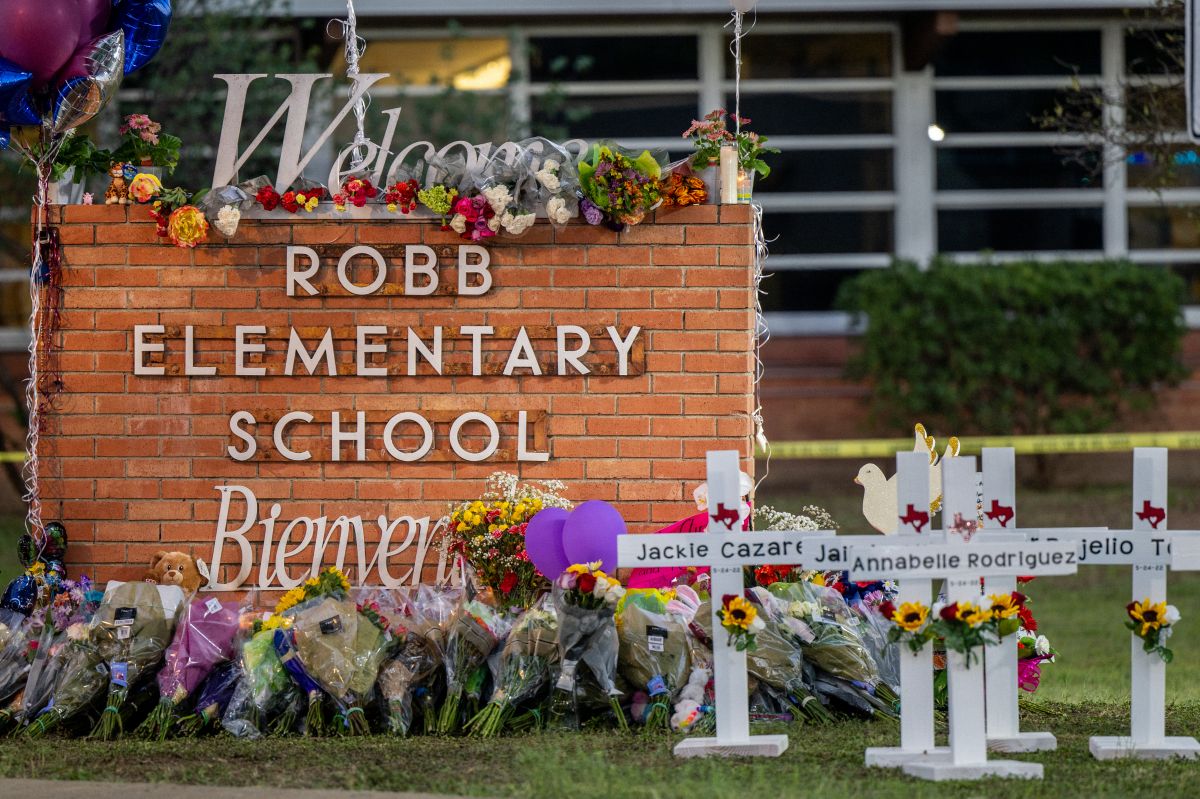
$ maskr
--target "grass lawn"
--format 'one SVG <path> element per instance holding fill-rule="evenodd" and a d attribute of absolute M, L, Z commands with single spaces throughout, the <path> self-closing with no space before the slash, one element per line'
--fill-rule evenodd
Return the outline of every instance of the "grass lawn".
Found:
<path fill-rule="evenodd" d="M 1044 631 L 1062 654 L 1058 663 L 1044 667 L 1038 707 L 1024 710 L 1024 727 L 1054 731 L 1060 741 L 1058 752 L 1015 756 L 1046 764 L 1045 782 L 994 781 L 934 785 L 861 766 L 865 746 L 896 744 L 899 731 L 890 723 L 849 721 L 826 727 L 787 726 L 792 745 L 780 760 L 676 761 L 671 755 L 672 739 L 610 733 L 548 734 L 491 740 L 412 738 L 241 741 L 227 738 L 167 743 L 0 740 L 0 776 L 212 784 L 424 791 L 495 797 L 560 797 L 595 791 L 607 797 L 720 797 L 835 795 L 871 797 L 1177 796 L 1200 795 L 1200 762 L 1094 762 L 1087 750 L 1088 736 L 1128 732 L 1129 636 L 1122 626 L 1131 580 L 1127 567 L 1089 567 L 1075 577 L 1035 580 L 1028 588 Z M 1200 736 L 1200 573 L 1171 576 L 1171 599 L 1185 616 L 1172 643 L 1177 657 L 1168 670 L 1168 734 Z M 1021 493 L 1021 520 L 1024 525 L 1128 525 L 1130 502 L 1125 490 Z M 862 530 L 856 494 L 842 496 L 763 498 L 771 504 L 794 508 L 809 501 L 826 504 L 849 532 Z M 1200 526 L 1200 496 L 1179 486 L 1173 492 L 1172 525 L 1177 528 Z"/>

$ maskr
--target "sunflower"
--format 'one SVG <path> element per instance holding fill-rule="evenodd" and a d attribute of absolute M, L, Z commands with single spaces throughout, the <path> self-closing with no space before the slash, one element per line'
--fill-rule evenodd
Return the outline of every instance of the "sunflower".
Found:
<path fill-rule="evenodd" d="M 756 618 L 757 612 L 754 606 L 744 598 L 736 596 L 726 602 L 722 619 L 724 626 L 748 631 Z"/>
<path fill-rule="evenodd" d="M 1006 619 L 1014 617 L 1018 615 L 1021 608 L 1015 597 L 1011 593 L 999 595 L 995 594 L 989 595 L 989 599 L 991 603 L 990 612 L 993 618 L 1000 619 Z"/>
<path fill-rule="evenodd" d="M 914 632 L 920 629 L 925 623 L 929 614 L 929 608 L 918 602 L 903 602 L 891 617 L 892 621 L 903 630 Z"/>
<path fill-rule="evenodd" d="M 977 627 L 991 620 L 993 612 L 989 609 L 985 610 L 974 604 L 969 602 L 959 602 L 956 615 L 956 619 L 966 624 L 970 627 Z"/>
<path fill-rule="evenodd" d="M 1127 606 L 1127 611 L 1130 618 L 1140 625 L 1139 636 L 1146 636 L 1150 631 L 1160 629 L 1166 622 L 1167 607 L 1165 602 L 1153 603 L 1148 597 L 1140 601 L 1134 601 Z"/>

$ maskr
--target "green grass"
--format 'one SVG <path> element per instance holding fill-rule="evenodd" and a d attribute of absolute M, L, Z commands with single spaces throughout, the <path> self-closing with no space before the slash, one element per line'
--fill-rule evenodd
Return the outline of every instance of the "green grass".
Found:
<path fill-rule="evenodd" d="M 598 794 L 610 799 L 702 796 L 708 799 L 813 795 L 888 797 L 1194 796 L 1200 793 L 1200 764 L 1173 762 L 1095 762 L 1087 752 L 1088 736 L 1128 732 L 1129 636 L 1122 626 L 1131 580 L 1127 567 L 1089 567 L 1074 577 L 1037 580 L 1027 588 L 1044 631 L 1062 654 L 1058 663 L 1044 667 L 1038 707 L 1023 711 L 1025 729 L 1049 729 L 1059 737 L 1059 751 L 1016 757 L 1046 764 L 1045 782 L 991 781 L 934 785 L 862 766 L 863 750 L 872 745 L 894 745 L 899 737 L 894 724 L 849 721 L 826 727 L 764 727 L 762 731 L 787 731 L 791 747 L 779 760 L 678 761 L 671 756 L 672 739 L 599 732 L 510 737 L 487 741 L 430 738 L 243 741 L 225 738 L 159 744 L 0 740 L 0 776 L 228 785 L 422 791 L 485 797 L 527 797 L 535 799 Z M 1171 599 L 1185 614 L 1173 643 L 1177 658 L 1168 670 L 1168 734 L 1200 736 L 1200 574 L 1175 574 L 1170 581 Z M 1118 488 L 1091 491 L 1021 492 L 1021 522 L 1026 525 L 1127 525 L 1129 520 L 1129 495 Z M 793 508 L 811 501 L 827 505 L 848 532 L 863 530 L 857 493 L 838 496 L 763 498 L 767 503 Z M 1200 498 L 1180 488 L 1173 491 L 1172 522 L 1176 528 L 1200 526 Z M 0 524 L 0 538 L 13 526 Z"/>

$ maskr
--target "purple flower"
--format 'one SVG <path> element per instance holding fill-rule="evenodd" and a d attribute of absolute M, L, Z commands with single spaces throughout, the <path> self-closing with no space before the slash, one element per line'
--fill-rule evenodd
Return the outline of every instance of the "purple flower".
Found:
<path fill-rule="evenodd" d="M 603 220 L 603 212 L 589 199 L 585 198 L 581 200 L 580 207 L 581 212 L 586 222 L 590 225 L 599 225 Z"/>

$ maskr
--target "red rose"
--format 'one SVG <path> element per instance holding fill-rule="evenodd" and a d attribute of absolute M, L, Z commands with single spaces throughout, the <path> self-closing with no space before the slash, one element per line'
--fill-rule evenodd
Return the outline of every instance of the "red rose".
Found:
<path fill-rule="evenodd" d="M 275 209 L 280 204 L 280 196 L 270 185 L 259 189 L 256 195 L 256 199 L 265 210 L 270 211 Z"/>
<path fill-rule="evenodd" d="M 517 575 L 511 571 L 507 571 L 501 581 L 499 587 L 502 592 L 507 595 L 514 589 L 518 581 Z"/>
<path fill-rule="evenodd" d="M 583 594 L 590 594 L 594 589 L 596 582 L 595 578 L 590 572 L 579 575 L 577 581 L 577 587 Z"/>
<path fill-rule="evenodd" d="M 896 608 L 890 600 L 886 600 L 878 606 L 879 613 L 885 618 L 890 620 L 896 612 Z"/>
<path fill-rule="evenodd" d="M 942 608 L 939 615 L 940 615 L 942 619 L 949 621 L 955 620 L 958 612 L 958 604 L 955 602 Z"/>
<path fill-rule="evenodd" d="M 280 197 L 280 202 L 283 208 L 290 213 L 296 213 L 299 209 L 299 204 L 296 199 L 296 193 L 293 191 L 289 191 Z"/>

